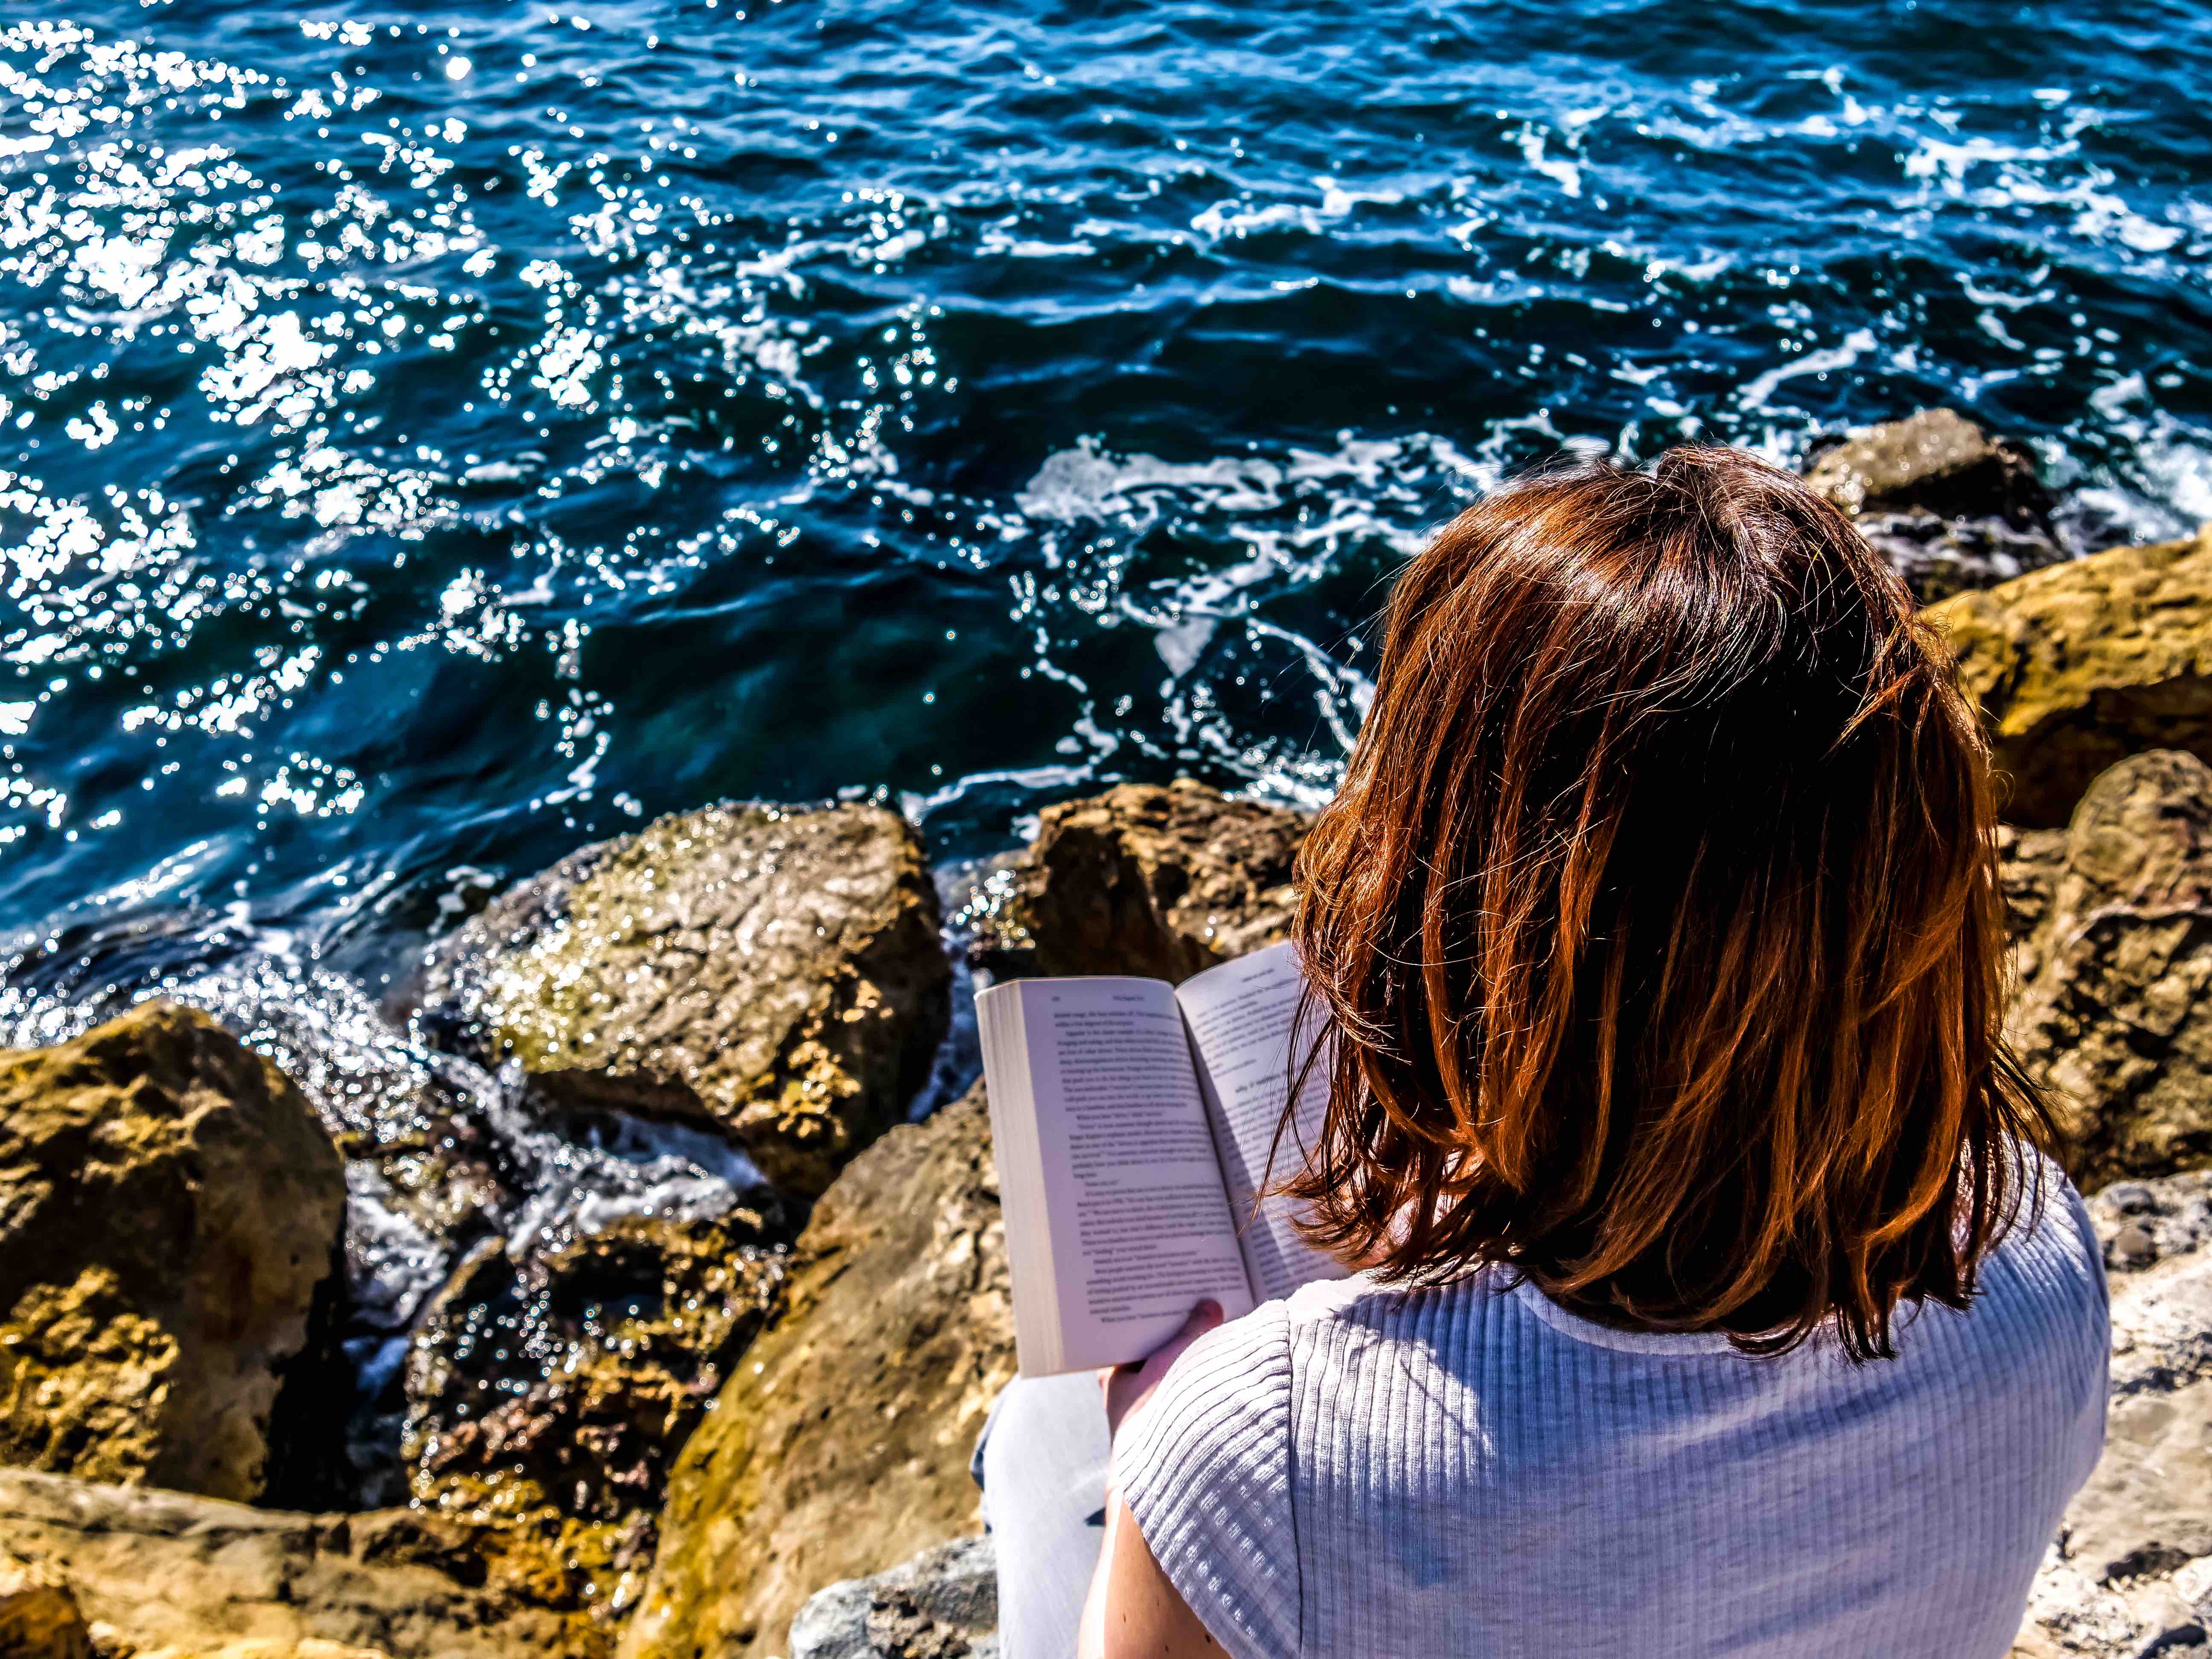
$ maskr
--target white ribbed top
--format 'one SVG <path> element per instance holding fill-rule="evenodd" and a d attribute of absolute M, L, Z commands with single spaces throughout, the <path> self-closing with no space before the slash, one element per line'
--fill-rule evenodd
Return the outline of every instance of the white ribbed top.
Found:
<path fill-rule="evenodd" d="M 1900 1319 L 1897 1359 L 1854 1366 L 1825 1340 L 1774 1359 L 1747 1359 L 1720 1337 L 1626 1334 L 1589 1322 L 1492 1271 L 1435 1290 L 1397 1291 L 1357 1279 L 1307 1288 L 1210 1334 L 1188 1352 L 1116 1447 L 1115 1480 L 1162 1568 L 1231 1655 L 1346 1659 L 1451 1654 L 1658 1659 L 1737 1656 L 2002 1659 L 2016 1635 L 2028 1587 L 2069 1498 L 2093 1469 L 2102 1444 L 2109 1343 L 2101 1260 L 2078 1195 L 2054 1180 L 2039 1220 L 2018 1226 L 1984 1266 L 1980 1297 L 1966 1314 L 1929 1306 Z"/>

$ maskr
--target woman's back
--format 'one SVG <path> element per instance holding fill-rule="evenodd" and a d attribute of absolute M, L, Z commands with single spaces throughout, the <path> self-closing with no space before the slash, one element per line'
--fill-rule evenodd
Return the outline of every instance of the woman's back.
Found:
<path fill-rule="evenodd" d="M 1747 1358 L 1718 1335 L 1629 1334 L 1577 1318 L 1493 1267 L 1443 1287 L 1409 1291 L 1353 1280 L 1311 1287 L 1210 1334 L 1187 1354 L 1115 1450 L 1120 1488 L 1161 1567 L 1215 1635 L 1247 1656 L 1537 1655 L 2002 1656 L 2014 1635 L 2025 1593 L 2066 1503 L 2094 1465 L 2103 1433 L 2107 1342 L 2102 1267 L 2078 1197 L 2053 1173 L 2042 1206 L 1987 1258 L 1973 1307 L 1899 1310 L 1894 1359 L 1854 1364 L 1825 1339 L 1773 1358 Z"/>
<path fill-rule="evenodd" d="M 2048 1160 L 2062 1133 L 2003 1039 L 2007 931 L 1989 741 L 1939 632 L 1850 523 L 1802 482 L 1741 453 L 1686 447 L 1639 469 L 1606 460 L 1547 470 L 1495 492 L 1439 532 L 1394 586 L 1371 702 L 1340 787 L 1300 848 L 1293 942 L 1310 989 L 1308 1065 L 1328 1086 L 1318 1127 L 1286 1115 L 1280 1187 L 1310 1243 L 1364 1271 L 1349 1286 L 1304 1292 L 1209 1335 L 1202 1309 L 1172 1344 L 1105 1385 L 1118 1485 L 1081 1632 L 1093 1659 L 1201 1656 L 1216 1640 L 1257 1654 L 1772 1655 L 1997 1659 L 2010 1645 L 2035 1566 L 2101 1443 L 2107 1336 L 2101 1273 L 2079 1202 Z"/>

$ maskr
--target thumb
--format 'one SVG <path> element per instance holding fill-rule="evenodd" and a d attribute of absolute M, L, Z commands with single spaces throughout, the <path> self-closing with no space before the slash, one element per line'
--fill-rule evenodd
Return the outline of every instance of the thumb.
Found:
<path fill-rule="evenodd" d="M 1224 1311 L 1219 1302 L 1210 1297 L 1199 1301 L 1187 1318 L 1179 1335 L 1185 1339 L 1195 1339 L 1224 1322 Z"/>
<path fill-rule="evenodd" d="M 1146 1362 L 1147 1366 L 1164 1369 L 1199 1338 L 1224 1322 L 1224 1311 L 1219 1302 L 1207 1297 L 1194 1306 L 1179 1330 L 1161 1345 Z"/>
<path fill-rule="evenodd" d="M 1224 1310 L 1218 1301 L 1208 1297 L 1194 1306 L 1180 1329 L 1144 1360 L 1099 1372 L 1109 1434 L 1118 1433 L 1123 1419 L 1146 1400 L 1182 1353 L 1201 1336 L 1224 1322 Z"/>

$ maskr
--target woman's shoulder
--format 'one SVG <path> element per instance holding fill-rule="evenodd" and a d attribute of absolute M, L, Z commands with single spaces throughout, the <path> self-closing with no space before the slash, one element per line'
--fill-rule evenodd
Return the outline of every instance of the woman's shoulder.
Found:
<path fill-rule="evenodd" d="M 2008 1343 L 2040 1350 L 2069 1342 L 2101 1381 L 2108 1339 L 2109 1300 L 2101 1243 L 2082 1196 L 2056 1163 L 2039 1152 L 2030 1152 L 2016 1206 L 1996 1246 L 1979 1266 L 1974 1300 L 1959 1318 L 1984 1345 Z"/>

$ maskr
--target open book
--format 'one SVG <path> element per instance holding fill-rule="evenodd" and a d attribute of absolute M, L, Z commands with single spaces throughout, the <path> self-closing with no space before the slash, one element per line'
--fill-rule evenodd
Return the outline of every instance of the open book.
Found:
<path fill-rule="evenodd" d="M 978 999 L 979 1022 L 1010 1261 L 1019 1373 L 1028 1377 L 1127 1363 L 1144 1357 L 1178 1329 L 1197 1300 L 1212 1296 L 1231 1319 L 1311 1280 L 1341 1276 L 1342 1269 L 1297 1238 L 1288 1200 L 1254 1196 L 1270 1180 L 1269 1155 L 1294 1073 L 1293 1036 L 1304 984 L 1291 948 L 1283 944 L 1225 963 L 1176 986 L 1142 977 L 1026 979 L 988 988 Z M 1328 1083 L 1316 1067 L 1304 1090 L 1273 1176 L 1292 1174 L 1318 1131 Z"/>

